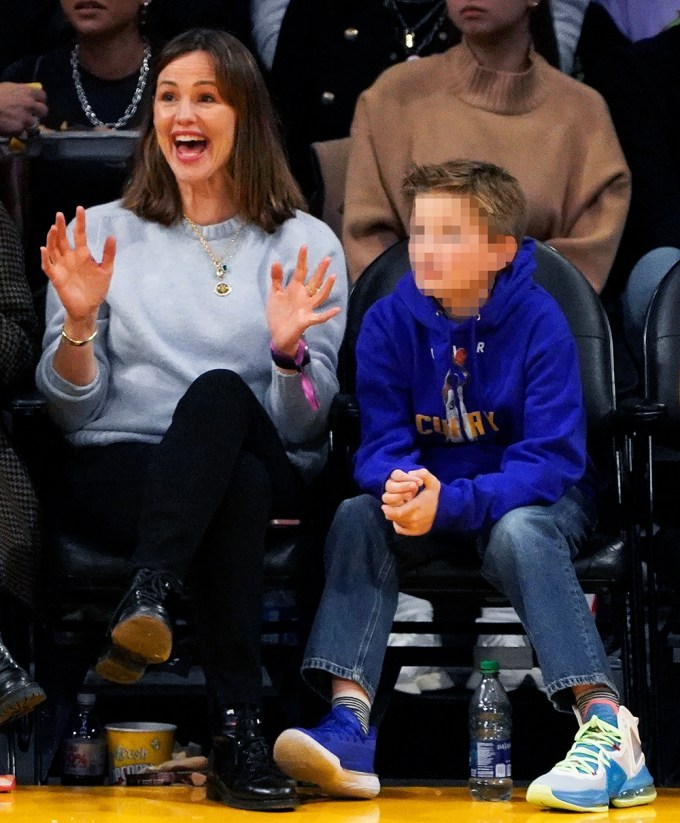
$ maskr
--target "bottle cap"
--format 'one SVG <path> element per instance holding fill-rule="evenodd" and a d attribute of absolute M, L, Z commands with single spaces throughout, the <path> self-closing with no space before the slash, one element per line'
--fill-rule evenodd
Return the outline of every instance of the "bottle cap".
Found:
<path fill-rule="evenodd" d="M 78 704 L 85 706 L 93 706 L 96 701 L 96 697 L 94 693 L 78 693 L 77 698 Z"/>
<path fill-rule="evenodd" d="M 482 660 L 480 664 L 480 669 L 483 674 L 498 674 L 500 669 L 499 663 L 494 660 Z"/>

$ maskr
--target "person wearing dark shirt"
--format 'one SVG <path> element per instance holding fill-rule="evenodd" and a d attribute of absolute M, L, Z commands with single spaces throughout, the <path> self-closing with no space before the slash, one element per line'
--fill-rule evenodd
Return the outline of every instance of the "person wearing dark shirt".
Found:
<path fill-rule="evenodd" d="M 676 25 L 651 37 L 632 42 L 618 29 L 616 16 L 598 3 L 592 3 L 587 12 L 578 49 L 585 82 L 597 89 L 606 100 L 632 177 L 632 191 L 630 211 L 605 297 L 610 315 L 622 325 L 623 337 L 639 369 L 642 357 L 642 340 L 647 307 L 656 288 L 665 274 L 680 257 L 680 145 L 675 115 L 680 105 L 680 27 Z"/>
<path fill-rule="evenodd" d="M 3 80 L 17 82 L 40 82 L 47 94 L 49 111 L 42 121 L 44 126 L 55 129 L 74 128 L 134 128 L 140 125 L 148 96 L 147 81 L 151 57 L 151 46 L 144 38 L 139 24 L 148 4 L 139 0 L 126 0 L 118 3 L 106 0 L 94 6 L 81 3 L 76 0 L 61 0 L 62 9 L 75 34 L 74 42 L 38 56 L 25 57 L 7 68 L 2 75 Z"/>
<path fill-rule="evenodd" d="M 144 23 L 149 0 L 100 0 L 95 6 L 74 0 L 60 0 L 63 12 L 74 31 L 74 39 L 68 44 L 42 55 L 24 58 L 5 70 L 1 79 L 18 83 L 40 83 L 47 96 L 48 114 L 41 119 L 44 127 L 57 130 L 133 130 L 140 127 L 149 103 L 150 88 L 148 78 L 154 48 L 144 35 Z M 32 286 L 43 282 L 37 252 L 58 208 L 72 218 L 77 205 L 90 206 L 118 199 L 129 172 L 129 152 L 122 145 L 119 154 L 103 156 L 100 150 L 92 151 L 92 142 L 84 144 L 79 155 L 74 140 L 72 148 L 63 154 L 61 143 L 43 151 L 32 163 L 30 199 L 33 205 L 30 225 L 27 232 L 27 248 L 36 250 L 27 260 L 27 275 Z"/>
<path fill-rule="evenodd" d="M 0 592 L 3 599 L 8 598 L 30 608 L 35 607 L 37 569 L 40 550 L 40 532 L 36 497 L 25 467 L 13 448 L 5 427 L 0 423 Z M 3 393 L 16 387 L 30 372 L 37 356 L 37 325 L 30 293 L 24 275 L 22 248 L 16 228 L 4 206 L 0 202 L 0 389 Z M 14 660 L 0 636 L 0 725 L 29 711 L 45 699 L 45 693 Z"/>

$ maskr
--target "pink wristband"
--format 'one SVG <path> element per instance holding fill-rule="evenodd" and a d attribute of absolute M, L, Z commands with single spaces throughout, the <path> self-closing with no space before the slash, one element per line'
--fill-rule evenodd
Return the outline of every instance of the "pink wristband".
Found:
<path fill-rule="evenodd" d="M 298 371 L 301 376 L 301 383 L 304 395 L 310 408 L 315 411 L 319 409 L 319 406 L 311 379 L 304 371 L 305 366 L 309 364 L 310 360 L 309 348 L 304 340 L 300 339 L 296 353 L 292 358 L 276 346 L 272 341 L 270 344 L 270 349 L 273 361 L 278 367 Z"/>

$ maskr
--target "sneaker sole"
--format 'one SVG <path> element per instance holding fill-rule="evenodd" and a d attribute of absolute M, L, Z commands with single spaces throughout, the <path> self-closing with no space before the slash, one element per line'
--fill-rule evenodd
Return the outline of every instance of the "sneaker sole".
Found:
<path fill-rule="evenodd" d="M 607 812 L 609 808 L 609 804 L 601 805 L 578 805 L 573 803 L 569 803 L 559 798 L 554 796 L 550 787 L 546 785 L 542 785 L 534 786 L 533 784 L 528 787 L 526 795 L 526 802 L 546 808 L 550 808 L 580 812 Z"/>
<path fill-rule="evenodd" d="M 300 805 L 300 800 L 295 796 L 285 799 L 248 800 L 236 797 L 224 789 L 213 779 L 209 777 L 206 786 L 206 799 L 216 801 L 233 808 L 250 811 L 266 810 L 269 811 L 280 811 L 293 810 Z"/>
<path fill-rule="evenodd" d="M 21 687 L 14 692 L 10 692 L 3 700 L 3 704 L 0 708 L 0 725 L 20 717 L 31 712 L 34 708 L 45 700 L 46 696 L 43 690 L 36 684 Z"/>
<path fill-rule="evenodd" d="M 95 667 L 95 672 L 104 679 L 123 685 L 129 685 L 138 682 L 145 672 L 146 664 L 131 658 L 128 653 L 112 645 L 100 658 Z"/>
<path fill-rule="evenodd" d="M 647 804 L 653 802 L 657 796 L 656 788 L 652 785 L 633 791 L 625 792 L 621 795 L 611 799 L 612 806 L 619 808 L 628 808 Z"/>
<path fill-rule="evenodd" d="M 273 756 L 278 767 L 287 775 L 299 781 L 314 784 L 325 794 L 330 796 L 360 799 L 371 799 L 378 795 L 381 786 L 377 775 L 344 769 L 337 757 L 308 735 L 297 730 L 287 730 L 281 734 L 274 745 Z"/>
<path fill-rule="evenodd" d="M 137 615 L 127 620 L 119 622 L 112 630 L 111 637 L 115 645 L 147 664 L 163 663 L 169 659 L 172 647 L 172 632 L 164 622 L 152 616 L 144 615 Z"/>

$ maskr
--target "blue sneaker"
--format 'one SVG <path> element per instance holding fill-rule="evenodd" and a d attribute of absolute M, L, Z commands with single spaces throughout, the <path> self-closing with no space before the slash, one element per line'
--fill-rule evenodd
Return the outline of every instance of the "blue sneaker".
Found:
<path fill-rule="evenodd" d="M 581 726 L 565 759 L 558 763 L 548 772 L 532 782 L 527 791 L 526 801 L 540 806 L 575 811 L 605 812 L 611 805 L 624 808 L 651 803 L 656 797 L 653 779 L 646 766 L 640 743 L 637 720 L 625 707 L 621 707 L 617 715 L 605 707 L 597 706 L 596 711 Z"/>
<path fill-rule="evenodd" d="M 376 731 L 374 727 L 365 735 L 357 716 L 348 707 L 336 706 L 315 729 L 292 728 L 285 731 L 276 740 L 273 751 L 274 760 L 283 773 L 299 781 L 317 785 L 324 794 L 336 797 L 368 799 L 375 797 L 380 791 L 379 778 L 373 771 L 376 740 Z"/>

